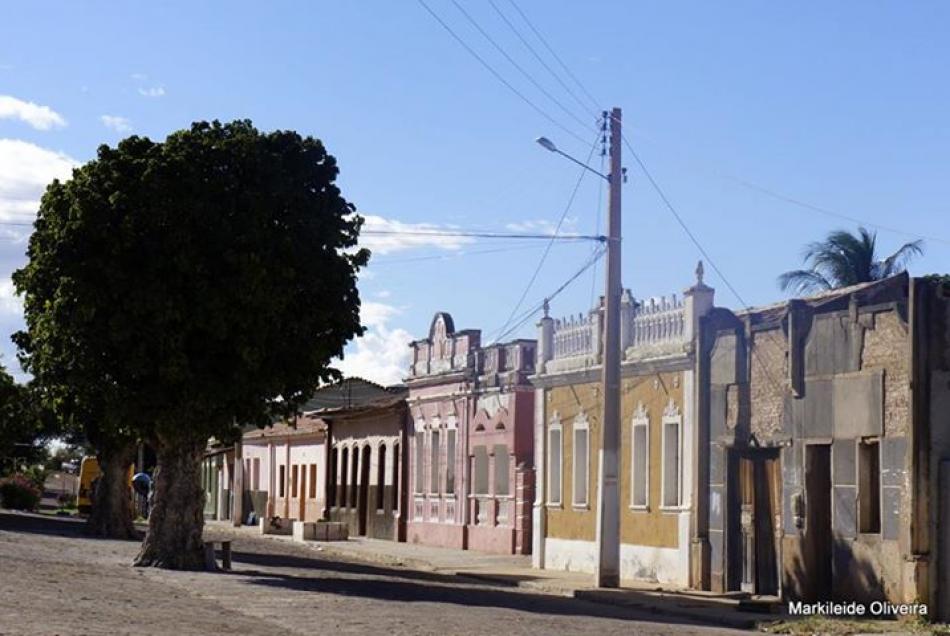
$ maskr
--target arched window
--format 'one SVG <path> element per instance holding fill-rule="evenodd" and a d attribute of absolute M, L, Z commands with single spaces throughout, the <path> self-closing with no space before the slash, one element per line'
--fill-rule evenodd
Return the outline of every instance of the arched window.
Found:
<path fill-rule="evenodd" d="M 384 444 L 379 446 L 379 455 L 377 469 L 377 474 L 376 509 L 383 510 L 385 506 L 386 457 L 386 446 Z"/>

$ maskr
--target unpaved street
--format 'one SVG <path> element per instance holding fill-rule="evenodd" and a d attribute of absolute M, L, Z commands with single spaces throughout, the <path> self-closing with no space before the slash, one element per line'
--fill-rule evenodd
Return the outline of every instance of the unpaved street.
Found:
<path fill-rule="evenodd" d="M 322 555 L 307 548 L 258 538 L 239 539 L 234 542 L 234 569 L 232 573 L 185 573 L 132 568 L 129 564 L 139 545 L 134 542 L 106 541 L 82 537 L 80 523 L 69 519 L 0 512 L 0 634 L 421 634 L 487 634 L 493 636 L 512 634 L 726 634 L 726 630 L 694 625 L 663 622 L 671 619 L 571 599 L 476 583 L 472 580 L 402 568 L 362 564 Z"/>

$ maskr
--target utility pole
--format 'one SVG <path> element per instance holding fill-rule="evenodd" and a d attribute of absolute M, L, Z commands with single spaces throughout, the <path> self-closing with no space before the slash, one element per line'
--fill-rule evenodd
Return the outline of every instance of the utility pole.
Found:
<path fill-rule="evenodd" d="M 620 570 L 620 528 L 619 471 L 620 423 L 620 370 L 621 356 L 620 345 L 621 255 L 621 186 L 622 182 L 621 149 L 621 109 L 613 108 L 609 115 L 609 150 L 610 166 L 609 175 L 607 256 L 605 294 L 605 330 L 602 373 L 603 415 L 601 427 L 602 437 L 599 453 L 599 469 L 596 538 L 598 554 L 595 574 L 597 587 L 619 588 Z"/>

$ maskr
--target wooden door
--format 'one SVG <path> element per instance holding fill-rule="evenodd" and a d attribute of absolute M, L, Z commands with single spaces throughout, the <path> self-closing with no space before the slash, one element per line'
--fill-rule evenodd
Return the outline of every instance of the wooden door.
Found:
<path fill-rule="evenodd" d="M 832 588 L 832 533 L 830 445 L 807 445 L 806 449 L 805 466 L 805 554 L 807 567 L 805 596 L 811 601 L 831 600 Z"/>
<path fill-rule="evenodd" d="M 359 486 L 357 507 L 358 521 L 358 535 L 365 536 L 367 532 L 367 518 L 368 498 L 370 471 L 370 461 L 371 449 L 369 445 L 365 445 L 362 450 L 360 462 L 360 469 Z"/>

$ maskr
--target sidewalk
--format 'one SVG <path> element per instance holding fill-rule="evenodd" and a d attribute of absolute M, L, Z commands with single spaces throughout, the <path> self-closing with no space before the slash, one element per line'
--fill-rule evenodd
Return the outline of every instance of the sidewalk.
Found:
<path fill-rule="evenodd" d="M 206 521 L 206 527 L 216 535 L 227 534 L 244 538 L 290 542 L 325 554 L 368 563 L 426 571 L 478 580 L 500 586 L 520 588 L 548 594 L 570 597 L 591 602 L 650 611 L 655 613 L 689 619 L 705 624 L 744 629 L 756 628 L 760 624 L 780 619 L 779 615 L 770 613 L 775 607 L 772 602 L 751 600 L 742 595 L 715 595 L 707 592 L 679 589 L 664 589 L 661 585 L 635 581 L 623 581 L 621 589 L 609 590 L 595 588 L 591 574 L 531 568 L 530 556 L 497 555 L 357 537 L 338 542 L 293 542 L 292 537 L 284 535 L 260 535 L 257 528 L 249 526 L 233 527 L 230 522 Z"/>

